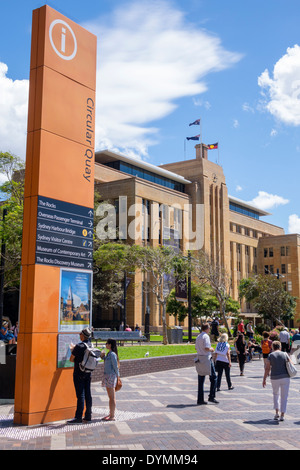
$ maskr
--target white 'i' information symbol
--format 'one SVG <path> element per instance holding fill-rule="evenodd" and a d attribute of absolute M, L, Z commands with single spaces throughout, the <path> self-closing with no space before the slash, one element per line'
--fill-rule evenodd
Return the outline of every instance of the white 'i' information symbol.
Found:
<path fill-rule="evenodd" d="M 58 56 L 65 60 L 72 60 L 75 56 L 77 52 L 77 44 L 76 37 L 72 29 L 65 21 L 61 20 L 54 20 L 51 24 L 49 30 L 49 37 L 52 47 Z M 70 55 L 66 55 L 66 37 L 68 30 L 71 35 L 73 39 L 74 45 L 73 51 Z M 56 25 L 60 25 L 58 27 L 61 35 L 60 40 L 60 50 L 55 46 L 53 39 L 53 30 Z"/>

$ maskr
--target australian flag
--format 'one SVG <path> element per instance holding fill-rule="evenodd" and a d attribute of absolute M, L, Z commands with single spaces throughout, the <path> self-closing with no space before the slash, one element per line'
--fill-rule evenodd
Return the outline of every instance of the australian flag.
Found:
<path fill-rule="evenodd" d="M 195 135 L 197 136 L 190 137 L 186 137 L 187 140 L 199 140 L 200 136 L 201 135 Z"/>
<path fill-rule="evenodd" d="M 189 124 L 189 126 L 196 125 L 200 125 L 200 121 L 202 120 L 198 119 L 197 120 Z"/>

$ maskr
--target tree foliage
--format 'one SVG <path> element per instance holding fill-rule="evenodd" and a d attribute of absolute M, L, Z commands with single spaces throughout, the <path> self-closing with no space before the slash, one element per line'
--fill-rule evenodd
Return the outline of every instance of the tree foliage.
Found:
<path fill-rule="evenodd" d="M 284 289 L 280 280 L 273 276 L 269 275 L 257 275 L 247 279 L 240 280 L 239 291 L 240 298 L 245 298 L 246 302 L 251 302 L 255 311 L 265 319 L 281 323 L 293 318 L 296 306 L 296 298 L 292 296 L 286 291 Z"/>
<path fill-rule="evenodd" d="M 221 263 L 210 259 L 209 255 L 203 251 L 194 252 L 191 261 L 191 267 L 194 278 L 201 283 L 207 282 L 213 291 L 218 301 L 219 305 L 220 316 L 222 317 L 224 324 L 228 332 L 229 336 L 231 336 L 230 327 L 229 329 L 226 313 L 228 313 L 228 303 L 230 298 L 231 286 L 231 277 Z M 235 314 L 238 310 L 236 303 L 231 305 L 235 308 Z"/>
<path fill-rule="evenodd" d="M 1 241 L 5 243 L 5 252 L 4 261 L 5 265 L 4 272 L 4 287 L 6 290 L 11 289 L 19 289 L 20 283 L 20 274 L 22 243 L 23 219 L 24 178 L 24 172 L 25 164 L 20 158 L 9 153 L 0 152 L 0 173 L 5 176 L 5 181 L 0 187 L 0 191 L 4 200 L 1 205 L 1 210 L 0 233 Z M 6 214 L 3 221 L 3 215 L 5 209 Z"/>

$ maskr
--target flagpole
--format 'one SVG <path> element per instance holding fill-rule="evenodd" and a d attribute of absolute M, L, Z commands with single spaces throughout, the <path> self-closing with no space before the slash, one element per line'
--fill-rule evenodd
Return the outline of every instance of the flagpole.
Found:
<path fill-rule="evenodd" d="M 202 118 L 200 118 L 200 142 L 202 145 Z"/>
<path fill-rule="evenodd" d="M 184 139 L 184 160 L 186 160 L 186 139 Z"/>

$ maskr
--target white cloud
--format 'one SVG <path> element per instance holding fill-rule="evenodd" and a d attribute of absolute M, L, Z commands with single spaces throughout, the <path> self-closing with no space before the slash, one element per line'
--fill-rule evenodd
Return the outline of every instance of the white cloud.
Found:
<path fill-rule="evenodd" d="M 291 233 L 299 233 L 300 235 L 300 218 L 298 215 L 294 214 L 290 215 L 289 217 L 288 232 Z"/>
<path fill-rule="evenodd" d="M 272 129 L 270 133 L 271 138 L 272 137 L 275 137 L 278 133 L 278 132 L 276 129 Z"/>
<path fill-rule="evenodd" d="M 239 185 L 237 185 L 236 188 L 236 192 L 238 192 L 242 191 L 243 188 Z"/>
<path fill-rule="evenodd" d="M 26 137 L 27 129 L 28 97 L 29 84 L 28 80 L 16 80 L 14 81 L 7 77 L 8 68 L 6 64 L 0 62 L 0 107 L 1 111 L 0 116 L 0 151 L 4 152 L 8 151 L 21 157 L 21 158 L 25 158 Z"/>
<path fill-rule="evenodd" d="M 250 106 L 248 102 L 247 104 L 246 101 L 242 106 L 242 108 L 244 111 L 253 113 L 255 112 L 253 107 Z"/>
<path fill-rule="evenodd" d="M 258 77 L 258 84 L 262 90 L 263 96 L 265 96 L 264 108 L 266 109 L 275 117 L 286 124 L 300 126 L 300 48 L 297 44 L 293 47 L 287 49 L 287 53 L 281 57 L 275 65 L 273 71 L 273 79 L 267 69 Z"/>
<path fill-rule="evenodd" d="M 210 102 L 206 100 L 204 101 L 198 98 L 193 98 L 193 102 L 195 106 L 200 106 L 198 107 L 204 106 L 206 110 L 209 110 L 211 108 L 211 104 Z"/>
<path fill-rule="evenodd" d="M 183 97 L 196 96 L 206 91 L 207 86 L 204 80 L 207 74 L 228 68 L 242 58 L 240 54 L 228 52 L 222 46 L 219 38 L 204 31 L 187 21 L 183 13 L 175 8 L 171 2 L 154 0 L 152 1 L 127 3 L 115 11 L 112 17 L 106 18 L 104 22 L 101 18 L 85 26 L 99 37 L 98 47 L 99 55 L 98 60 L 96 142 L 96 149 L 115 147 L 127 152 L 131 149 L 143 156 L 147 156 L 148 146 L 157 143 L 159 129 L 150 126 L 152 121 L 164 118 L 177 109 L 176 100 Z"/>
<path fill-rule="evenodd" d="M 233 126 L 234 128 L 238 128 L 239 126 L 239 121 L 236 119 L 234 119 L 233 122 Z"/>
<path fill-rule="evenodd" d="M 262 210 L 268 210 L 272 209 L 281 205 L 289 204 L 289 200 L 277 195 L 270 194 L 264 191 L 259 191 L 257 196 L 251 201 L 248 202 L 251 204 Z"/>
<path fill-rule="evenodd" d="M 107 148 L 129 154 L 138 158 L 147 158 L 149 146 L 159 143 L 159 129 L 151 123 L 164 118 L 176 109 L 178 99 L 185 97 L 197 97 L 207 90 L 205 79 L 208 74 L 226 69 L 241 59 L 242 55 L 228 51 L 222 46 L 220 38 L 188 22 L 183 12 L 179 10 L 169 0 L 156 0 L 124 2 L 110 14 L 91 21 L 82 25 L 98 36 L 96 143 L 96 150 Z M 0 140 L 3 151 L 9 151 L 25 158 L 25 152 L 27 118 L 28 80 L 14 81 L 7 77 L 7 66 L 0 63 L 0 102 L 1 106 L 0 125 Z M 205 107 L 211 106 L 206 102 Z"/>

